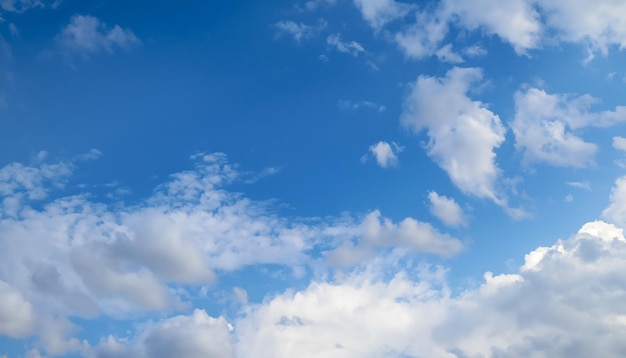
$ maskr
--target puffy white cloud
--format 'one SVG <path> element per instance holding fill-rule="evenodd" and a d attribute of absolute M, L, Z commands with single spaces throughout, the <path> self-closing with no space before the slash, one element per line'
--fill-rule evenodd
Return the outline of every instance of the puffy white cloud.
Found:
<path fill-rule="evenodd" d="M 607 0 L 590 1 L 580 0 L 537 0 L 538 4 L 546 18 L 546 24 L 557 32 L 557 36 L 563 41 L 587 43 L 593 50 L 599 50 L 605 55 L 611 46 L 617 46 L 622 50 L 626 45 L 626 25 L 623 20 L 623 15 L 626 11 L 626 3 L 621 1 Z"/>
<path fill-rule="evenodd" d="M 619 106 L 613 111 L 607 111 L 591 112 L 590 108 L 598 100 L 588 95 L 573 98 L 567 95 L 545 93 L 543 89 L 529 88 L 518 92 L 515 96 L 516 110 L 515 118 L 511 124 L 515 137 L 517 149 L 523 152 L 526 161 L 540 161 L 559 166 L 585 167 L 593 163 L 595 155 L 598 149 L 595 144 L 586 142 L 574 134 L 573 130 L 591 126 L 607 127 L 626 120 L 626 107 Z"/>
<path fill-rule="evenodd" d="M 505 41 L 509 42 L 518 53 L 524 53 L 529 49 L 537 47 L 540 41 L 541 25 L 537 11 L 533 7 L 533 2 L 526 0 L 499 1 L 495 0 L 475 0 L 471 1 L 457 0 L 442 0 L 444 11 L 452 19 L 456 20 L 461 26 L 470 30 L 481 29 L 490 34 L 495 34 Z"/>
<path fill-rule="evenodd" d="M 355 4 L 359 9 L 363 17 L 374 29 L 379 30 L 386 24 L 392 21 L 407 15 L 414 6 L 392 0 L 354 0 Z"/>
<path fill-rule="evenodd" d="M 442 62 L 454 64 L 463 63 L 464 59 L 457 53 L 452 50 L 452 44 L 447 44 L 442 47 L 438 50 L 437 50 L 435 54 L 440 61 Z"/>
<path fill-rule="evenodd" d="M 298 23 L 288 20 L 283 20 L 274 24 L 278 31 L 275 38 L 277 38 L 283 35 L 287 35 L 292 37 L 295 41 L 299 42 L 303 40 L 311 38 L 318 34 L 319 32 L 327 27 L 327 23 L 321 19 L 316 26 L 306 25 L 302 23 Z"/>
<path fill-rule="evenodd" d="M 342 245 L 332 250 L 328 250 L 324 253 L 332 265 L 348 266 L 360 263 L 367 259 L 374 257 L 378 251 L 389 249 L 396 249 L 404 251 L 431 253 L 443 256 L 451 256 L 460 252 L 465 247 L 461 241 L 447 234 L 442 233 L 428 223 L 422 222 L 409 217 L 395 224 L 389 219 L 383 218 L 379 211 L 373 211 L 367 215 L 360 225 L 353 230 L 353 235 L 356 239 L 344 241 Z"/>
<path fill-rule="evenodd" d="M 70 23 L 57 35 L 55 39 L 58 45 L 64 49 L 73 52 L 86 56 L 102 52 L 113 53 L 116 48 L 127 50 L 140 44 L 140 41 L 131 30 L 122 28 L 118 25 L 110 28 L 93 16 L 83 15 L 76 15 L 71 18 Z"/>
<path fill-rule="evenodd" d="M 446 76 L 442 78 L 420 76 L 412 86 L 411 90 L 404 103 L 404 108 L 401 118 L 402 123 L 417 133 L 425 129 L 429 139 L 427 147 L 428 154 L 449 176 L 453 183 L 465 193 L 479 197 L 488 198 L 501 205 L 505 205 L 504 201 L 496 189 L 496 182 L 500 176 L 500 171 L 496 164 L 494 149 L 499 147 L 505 138 L 505 129 L 498 116 L 489 110 L 486 105 L 479 101 L 474 101 L 466 95 L 471 85 L 482 79 L 482 70 L 475 68 L 459 68 L 455 67 L 447 72 Z"/>
<path fill-rule="evenodd" d="M 95 348 L 88 351 L 88 356 L 94 358 L 139 357 L 161 358 L 178 357 L 201 358 L 223 358 L 234 357 L 230 333 L 230 326 L 223 317 L 217 318 L 210 317 L 204 310 L 197 309 L 189 316 L 176 316 L 154 324 L 149 325 L 135 341 L 131 343 L 115 339 L 110 336 Z"/>
<path fill-rule="evenodd" d="M 366 52 L 362 45 L 355 41 L 345 42 L 341 40 L 340 34 L 333 34 L 327 37 L 327 44 L 334 48 L 339 52 L 349 54 L 356 57 L 361 53 L 365 53 Z"/>
<path fill-rule="evenodd" d="M 436 54 L 440 44 L 445 38 L 449 30 L 446 18 L 442 18 L 440 14 L 436 13 L 432 14 L 428 12 L 416 12 L 416 22 L 395 34 L 394 38 L 397 43 L 404 52 L 407 57 L 417 59 L 421 59 Z"/>
<path fill-rule="evenodd" d="M 552 357 L 556 356 L 583 357 L 589 356 L 620 357 L 626 354 L 626 345 L 621 338 L 626 332 L 626 310 L 621 303 L 626 297 L 626 286 L 621 272 L 626 268 L 626 243 L 621 229 L 601 222 L 585 224 L 573 238 L 531 251 L 517 273 L 496 275 L 487 272 L 481 285 L 454 296 L 448 290 L 440 270 L 406 267 L 387 278 L 380 274 L 380 268 L 369 267 L 333 281 L 316 281 L 302 291 L 288 291 L 247 310 L 246 315 L 235 323 L 235 333 L 238 339 L 237 354 L 248 357 L 272 356 L 277 357 L 370 357 L 393 356 L 464 357 Z"/>
<path fill-rule="evenodd" d="M 616 150 L 626 151 L 626 138 L 617 136 L 614 136 L 612 140 L 612 144 L 613 148 L 618 149 Z"/>
<path fill-rule="evenodd" d="M 35 319 L 34 310 L 31 304 L 25 300 L 20 292 L 5 282 L 0 280 L 0 296 L 2 299 L 0 302 L 0 334 L 15 338 L 24 338 L 30 335 L 34 327 Z"/>
<path fill-rule="evenodd" d="M 403 148 L 399 146 L 393 142 L 390 143 L 382 141 L 378 141 L 380 142 L 370 145 L 369 150 L 375 158 L 377 162 L 380 167 L 385 168 L 393 166 L 396 166 L 398 162 L 397 153 L 402 152 Z"/>
<path fill-rule="evenodd" d="M 429 208 L 431 213 L 448 226 L 463 226 L 467 224 L 467 220 L 462 209 L 454 199 L 446 196 L 441 196 L 433 190 L 428 195 L 428 197 L 430 204 Z"/>

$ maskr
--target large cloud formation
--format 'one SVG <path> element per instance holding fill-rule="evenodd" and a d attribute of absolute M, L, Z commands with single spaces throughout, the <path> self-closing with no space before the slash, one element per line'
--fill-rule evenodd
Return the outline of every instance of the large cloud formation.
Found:
<path fill-rule="evenodd" d="M 135 206 L 111 205 L 96 202 L 87 194 L 59 196 L 58 191 L 67 185 L 79 159 L 55 164 L 36 163 L 30 166 L 14 163 L 0 169 L 0 253 L 0 291 L 5 298 L 0 304 L 0 334 L 16 338 L 40 337 L 38 345 L 49 354 L 62 354 L 80 349 L 87 343 L 70 338 L 75 327 L 66 317 L 94 318 L 103 315 L 120 318 L 152 313 L 165 313 L 188 309 L 190 304 L 177 292 L 176 287 L 201 287 L 214 282 L 216 275 L 238 270 L 246 266 L 271 264 L 291 268 L 296 272 L 326 264 L 355 265 L 375 254 L 377 250 L 401 249 L 407 252 L 425 252 L 448 256 L 463 250 L 461 241 L 439 231 L 429 224 L 408 217 L 397 225 L 376 211 L 359 218 L 324 219 L 310 218 L 294 220 L 275 214 L 267 203 L 253 201 L 240 194 L 226 190 L 227 184 L 244 179 L 223 153 L 193 155 L 195 166 L 192 170 L 173 174 L 169 181 L 157 187 L 152 196 Z M 355 249 L 349 258 L 342 255 L 347 246 Z M 54 190 L 57 198 L 47 199 Z"/>

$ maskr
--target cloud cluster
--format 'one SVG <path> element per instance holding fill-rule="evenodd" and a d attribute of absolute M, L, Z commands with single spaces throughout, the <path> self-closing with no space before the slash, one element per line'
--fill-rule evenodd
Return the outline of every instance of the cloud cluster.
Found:
<path fill-rule="evenodd" d="M 495 275 L 487 271 L 481 284 L 454 295 L 447 287 L 445 268 L 401 263 L 393 259 L 380 257 L 352 273 L 330 280 L 316 280 L 304 289 L 297 291 L 289 290 L 263 302 L 244 308 L 241 317 L 233 321 L 231 339 L 226 338 L 228 324 L 221 318 L 211 318 L 201 311 L 196 311 L 189 317 L 180 316 L 151 325 L 132 342 L 123 344 L 110 336 L 96 348 L 96 357 L 120 357 L 129 352 L 145 349 L 149 339 L 174 327 L 189 334 L 168 347 L 168 353 L 176 355 L 193 352 L 213 356 L 208 344 L 218 337 L 222 339 L 211 348 L 221 347 L 221 356 L 263 357 L 269 355 L 273 357 L 381 357 L 423 356 L 452 358 L 471 357 L 585 357 L 589 356 L 620 357 L 626 354 L 626 345 L 622 338 L 626 331 L 626 310 L 621 303 L 626 299 L 626 286 L 621 272 L 626 268 L 626 243 L 622 229 L 600 221 L 586 223 L 578 233 L 549 247 L 540 247 L 526 255 L 524 263 L 515 273 Z"/>
<path fill-rule="evenodd" d="M 177 293 L 176 287 L 203 287 L 213 282 L 217 274 L 239 270 L 246 266 L 272 264 L 301 270 L 305 266 L 356 265 L 376 254 L 377 249 L 399 249 L 406 253 L 425 252 L 448 256 L 459 252 L 464 247 L 460 241 L 438 231 L 428 224 L 409 218 L 397 224 L 373 211 L 362 219 L 290 219 L 274 214 L 268 203 L 256 202 L 225 189 L 229 183 L 245 178 L 221 153 L 194 155 L 195 168 L 173 174 L 168 182 L 158 186 L 151 197 L 133 206 L 110 206 L 90 200 L 88 193 L 46 199 L 49 190 L 62 188 L 75 166 L 75 162 L 54 164 L 36 163 L 29 166 L 14 163 L 0 169 L 0 187 L 3 204 L 0 211 L 0 290 L 5 298 L 0 305 L 0 334 L 19 338 L 39 336 L 38 347 L 53 355 L 83 349 L 86 344 L 70 337 L 76 328 L 66 317 L 72 316 L 90 319 L 103 315 L 120 318 L 157 312 L 166 313 L 189 308 L 189 303 Z M 113 343 L 106 351 L 117 349 Z"/>
<path fill-rule="evenodd" d="M 387 24 L 396 21 L 403 25 L 392 37 L 408 57 L 419 59 L 430 56 L 436 55 L 445 62 L 459 63 L 463 58 L 451 48 L 451 44 L 444 43 L 451 26 L 467 31 L 480 31 L 485 34 L 498 36 L 502 41 L 511 45 L 518 54 L 526 55 L 531 51 L 552 42 L 568 42 L 581 44 L 589 49 L 591 59 L 596 51 L 606 55 L 611 47 L 626 48 L 626 29 L 620 16 L 626 9 L 625 5 L 619 2 L 608 0 L 590 2 L 586 1 L 544 0 L 531 1 L 527 0 L 500 1 L 494 0 L 442 0 L 420 6 L 392 0 L 354 0 L 354 4 L 360 11 L 362 16 L 376 32 L 380 32 Z"/>
<path fill-rule="evenodd" d="M 533 88 L 527 88 L 515 94 L 516 113 L 511 127 L 515 136 L 516 148 L 523 153 L 526 162 L 544 162 L 557 166 L 584 167 L 594 163 L 594 156 L 598 150 L 597 145 L 585 141 L 580 137 L 573 132 L 589 126 L 606 127 L 626 121 L 626 107 L 618 106 L 612 111 L 604 111 L 594 112 L 590 111 L 590 107 L 598 102 L 596 98 L 586 95 L 575 97 L 559 94 L 550 94 L 541 89 Z"/>

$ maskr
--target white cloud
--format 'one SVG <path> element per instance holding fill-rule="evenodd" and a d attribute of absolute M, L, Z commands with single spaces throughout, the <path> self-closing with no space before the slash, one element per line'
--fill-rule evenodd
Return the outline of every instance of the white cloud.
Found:
<path fill-rule="evenodd" d="M 407 57 L 415 59 L 422 59 L 426 57 L 434 55 L 437 51 L 441 42 L 444 40 L 448 32 L 448 28 L 447 19 L 443 18 L 437 13 L 433 14 L 426 12 L 418 12 L 416 15 L 416 20 L 414 24 L 395 34 L 394 38 L 397 43 L 404 52 Z"/>
<path fill-rule="evenodd" d="M 570 181 L 566 182 L 567 185 L 572 187 L 579 188 L 587 190 L 591 190 L 591 185 L 589 182 L 585 181 L 581 182 L 577 181 Z"/>
<path fill-rule="evenodd" d="M 500 177 L 500 170 L 496 164 L 494 150 L 499 147 L 505 138 L 505 129 L 498 116 L 489 110 L 486 105 L 479 101 L 474 101 L 467 96 L 470 86 L 482 79 L 482 70 L 475 68 L 455 68 L 447 72 L 446 77 L 440 78 L 420 76 L 412 86 L 409 94 L 405 100 L 403 113 L 401 119 L 402 123 L 417 133 L 425 129 L 429 139 L 427 147 L 428 155 L 447 173 L 454 184 L 465 193 L 479 197 L 488 198 L 501 205 L 506 206 L 505 201 L 496 189 L 496 183 Z"/>
<path fill-rule="evenodd" d="M 428 197 L 430 204 L 429 209 L 431 213 L 445 224 L 449 226 L 463 226 L 467 224 L 467 220 L 462 209 L 454 199 L 446 196 L 441 196 L 432 190 L 428 195 Z"/>
<path fill-rule="evenodd" d="M 570 96 L 557 94 L 549 94 L 542 90 L 535 88 L 530 88 L 517 92 L 515 96 L 516 108 L 515 118 L 511 124 L 516 140 L 516 148 L 524 154 L 524 159 L 530 162 L 539 161 L 558 166 L 587 167 L 594 162 L 594 157 L 598 149 L 595 144 L 586 142 L 574 134 L 573 130 L 591 126 L 607 127 L 626 120 L 626 107 L 620 106 L 613 111 L 591 112 L 590 107 L 598 101 L 589 95 L 585 95 L 574 98 Z"/>
<path fill-rule="evenodd" d="M 389 167 L 396 166 L 398 162 L 397 154 L 403 151 L 403 148 L 399 146 L 393 142 L 390 143 L 382 141 L 379 142 L 370 146 L 369 150 L 375 158 L 377 162 L 380 167 L 385 168 Z"/>
<path fill-rule="evenodd" d="M 354 41 L 346 42 L 342 41 L 339 34 L 333 34 L 327 37 L 327 44 L 331 46 L 338 51 L 342 53 L 346 53 L 351 55 L 355 57 L 362 53 L 366 52 L 362 45 L 359 43 Z"/>
<path fill-rule="evenodd" d="M 618 149 L 616 150 L 626 151 L 626 138 L 617 136 L 614 136 L 612 140 L 612 144 L 613 148 Z"/>
<path fill-rule="evenodd" d="M 487 50 L 483 47 L 479 45 L 473 45 L 462 49 L 462 53 L 470 57 L 479 57 L 487 55 Z"/>
<path fill-rule="evenodd" d="M 496 275 L 486 272 L 482 285 L 452 296 L 440 270 L 407 267 L 399 263 L 395 273 L 385 280 L 378 267 L 369 267 L 333 281 L 317 281 L 300 291 L 288 291 L 251 308 L 234 326 L 238 340 L 236 351 L 240 356 L 253 357 L 269 356 L 276 357 L 370 357 L 393 356 L 458 357 L 583 357 L 591 356 L 620 357 L 626 354 L 626 346 L 622 338 L 626 331 L 626 310 L 622 305 L 626 292 L 621 273 L 626 269 L 626 243 L 621 230 L 601 222 L 585 224 L 577 235 L 548 247 L 542 247 L 526 255 L 525 263 L 516 273 Z"/>
<path fill-rule="evenodd" d="M 56 36 L 55 40 L 60 47 L 66 50 L 86 56 L 102 52 L 113 53 L 116 48 L 127 50 L 139 45 L 141 43 L 131 30 L 121 28 L 118 24 L 110 28 L 93 16 L 76 15 L 71 18 L 70 23 Z"/>
<path fill-rule="evenodd" d="M 396 225 L 376 211 L 359 221 L 351 218 L 331 219 L 306 218 L 299 220 L 289 220 L 273 213 L 266 203 L 253 201 L 240 194 L 227 191 L 224 186 L 243 177 L 222 153 L 194 155 L 195 168 L 173 174 L 169 181 L 157 187 L 151 198 L 131 206 L 118 205 L 111 207 L 90 201 L 88 195 L 68 196 L 36 202 L 45 199 L 50 187 L 66 185 L 74 164 L 45 164 L 45 155 L 37 155 L 38 165 L 30 167 L 14 163 L 0 169 L 0 200 L 4 201 L 0 213 L 0 248 L 3 255 L 0 265 L 0 290 L 7 299 L 0 303 L 0 333 L 19 337 L 36 336 L 39 347 L 48 354 L 61 354 L 82 349 L 83 343 L 70 338 L 75 328 L 65 317 L 93 318 L 101 314 L 121 318 L 158 312 L 165 313 L 190 307 L 183 294 L 171 288 L 176 286 L 203 287 L 212 282 L 216 275 L 254 265 L 271 264 L 293 269 L 295 273 L 329 263 L 345 265 L 357 264 L 382 249 L 416 253 L 423 252 L 447 256 L 459 252 L 463 246 L 460 241 L 437 231 L 428 224 L 408 217 Z M 349 260 L 341 255 L 347 246 L 357 247 Z M 245 290 L 232 291 L 240 304 L 245 302 Z M 110 347 L 126 353 L 128 349 L 115 344 Z M 20 194 L 19 200 L 6 204 Z M 310 256 L 312 252 L 322 253 L 315 257 Z"/>
<path fill-rule="evenodd" d="M 428 223 L 418 221 L 412 218 L 406 218 L 397 224 L 388 219 L 381 217 L 381 213 L 377 210 L 368 214 L 362 222 L 353 232 L 353 236 L 359 240 L 345 240 L 343 244 L 335 249 L 324 252 L 332 265 L 348 266 L 360 263 L 367 259 L 374 257 L 376 253 L 385 249 L 397 249 L 406 251 L 431 253 L 443 256 L 451 256 L 463 250 L 464 246 L 461 241 L 449 235 L 440 232 Z"/>
<path fill-rule="evenodd" d="M 475 0 L 471 1 L 457 0 L 443 0 L 444 12 L 452 19 L 456 20 L 461 26 L 470 30 L 482 29 L 489 34 L 495 34 L 512 45 L 517 53 L 524 54 L 527 50 L 537 47 L 541 38 L 541 25 L 537 11 L 533 7 L 531 1 L 521 0 L 500 1 L 496 0 Z"/>
<path fill-rule="evenodd" d="M 452 50 L 452 44 L 447 44 L 438 50 L 434 53 L 441 62 L 454 64 L 463 63 L 464 59 L 457 53 Z"/>
<path fill-rule="evenodd" d="M 355 4 L 359 9 L 363 17 L 370 25 L 374 29 L 379 30 L 386 24 L 397 19 L 406 16 L 414 6 L 408 4 L 402 3 L 392 0 L 354 0 Z"/>
<path fill-rule="evenodd" d="M 118 340 L 111 336 L 104 340 L 94 349 L 89 350 L 88 356 L 92 358 L 99 358 L 148 357 L 152 358 L 189 357 L 223 358 L 234 357 L 229 325 L 224 318 L 212 318 L 204 310 L 196 309 L 190 316 L 176 316 L 148 326 L 136 340 L 130 344 L 127 342 Z"/>
<path fill-rule="evenodd" d="M 617 179 L 613 188 L 612 189 L 610 197 L 610 205 L 604 210 L 602 214 L 608 221 L 617 225 L 623 228 L 626 228 L 626 176 Z"/>
<path fill-rule="evenodd" d="M 332 6 L 336 4 L 336 0 L 310 0 L 305 3 L 305 9 L 309 11 L 313 11 L 321 7 L 327 7 Z"/>
<path fill-rule="evenodd" d="M 321 31 L 327 27 L 327 23 L 321 19 L 316 26 L 307 25 L 300 23 L 296 23 L 292 21 L 283 20 L 274 24 L 278 31 L 275 38 L 277 38 L 283 35 L 287 35 L 292 37 L 295 41 L 299 42 L 302 40 L 309 39 L 317 35 Z"/>
<path fill-rule="evenodd" d="M 573 202 L 574 198 L 572 194 L 568 194 L 564 199 L 564 202 L 569 203 Z"/>
<path fill-rule="evenodd" d="M 622 16 L 626 11 L 626 3 L 621 1 L 607 0 L 590 1 L 580 0 L 538 0 L 537 4 L 546 16 L 546 24 L 555 30 L 559 39 L 563 41 L 585 43 L 594 51 L 599 51 L 606 55 L 611 46 L 616 46 L 622 49 L 626 47 L 626 27 Z"/>
<path fill-rule="evenodd" d="M 340 100 L 339 99 L 338 104 L 339 108 L 344 111 L 354 111 L 363 108 L 367 108 L 374 109 L 381 113 L 386 110 L 386 106 L 384 105 L 369 101 L 364 100 L 360 101 Z"/>

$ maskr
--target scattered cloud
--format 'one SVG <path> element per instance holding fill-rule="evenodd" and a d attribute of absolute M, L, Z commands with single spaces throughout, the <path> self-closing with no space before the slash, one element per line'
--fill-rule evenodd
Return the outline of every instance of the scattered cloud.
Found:
<path fill-rule="evenodd" d="M 612 144 L 613 148 L 614 148 L 621 151 L 626 151 L 626 138 L 617 136 L 614 136 L 612 140 Z"/>
<path fill-rule="evenodd" d="M 425 130 L 428 137 L 427 153 L 448 175 L 454 184 L 465 193 L 482 198 L 488 198 L 509 210 L 506 201 L 498 191 L 496 185 L 501 176 L 501 170 L 497 167 L 495 150 L 505 139 L 506 130 L 499 117 L 488 109 L 482 102 L 473 100 L 466 95 L 471 86 L 482 79 L 482 71 L 477 68 L 461 68 L 455 67 L 447 72 L 443 79 L 421 75 L 414 84 L 405 100 L 401 120 L 402 124 L 417 133 Z M 514 211 L 509 213 L 517 215 Z"/>
<path fill-rule="evenodd" d="M 457 53 L 452 50 L 452 44 L 447 44 L 436 51 L 435 55 L 441 62 L 455 64 L 463 63 L 464 59 Z"/>
<path fill-rule="evenodd" d="M 327 44 L 339 52 L 349 54 L 356 57 L 361 53 L 365 53 L 366 51 L 360 43 L 354 41 L 346 42 L 342 41 L 340 34 L 333 34 L 327 37 Z"/>
<path fill-rule="evenodd" d="M 567 95 L 555 94 L 548 94 L 543 90 L 535 88 L 528 88 L 515 94 L 516 111 L 515 118 L 511 124 L 515 138 L 517 150 L 522 152 L 527 162 L 544 162 L 557 166 L 585 167 L 594 163 L 594 157 L 598 150 L 597 145 L 585 141 L 574 133 L 575 130 L 590 126 L 607 127 L 626 120 L 626 107 L 620 105 L 613 111 L 590 112 L 591 105 L 596 104 L 598 100 L 588 95 L 573 98 Z"/>
<path fill-rule="evenodd" d="M 621 357 L 626 353 L 624 319 L 626 312 L 621 304 L 626 297 L 621 272 L 626 269 L 626 243 L 622 230 L 600 221 L 586 223 L 576 235 L 547 247 L 540 247 L 526 255 L 524 264 L 513 273 L 496 275 L 487 271 L 480 285 L 456 295 L 451 294 L 446 281 L 446 270 L 440 267 L 416 266 L 402 262 L 377 260 L 354 272 L 332 280 L 317 280 L 301 291 L 288 290 L 249 308 L 233 323 L 236 355 L 248 357 L 337 356 L 347 357 L 380 356 L 477 357 L 497 356 L 508 357 L 586 356 Z"/>
<path fill-rule="evenodd" d="M 467 219 L 462 209 L 454 199 L 446 196 L 440 195 L 434 191 L 430 191 L 428 195 L 429 203 L 430 201 L 429 209 L 431 213 L 445 224 L 445 225 L 454 227 L 467 225 Z"/>
<path fill-rule="evenodd" d="M 564 202 L 569 203 L 573 202 L 574 200 L 574 198 L 572 194 L 568 194 L 564 199 Z"/>
<path fill-rule="evenodd" d="M 249 266 L 271 264 L 293 269 L 294 274 L 304 266 L 316 267 L 319 261 L 349 267 L 375 255 L 380 250 L 401 250 L 407 253 L 429 253 L 448 256 L 459 252 L 464 247 L 460 241 L 433 228 L 430 224 L 407 218 L 396 224 L 374 210 L 361 220 L 353 218 L 288 220 L 271 212 L 267 203 L 257 202 L 225 189 L 228 184 L 246 178 L 220 153 L 192 155 L 195 166 L 192 170 L 176 173 L 165 183 L 158 186 L 151 197 L 133 206 L 118 205 L 111 207 L 90 200 L 89 194 L 47 197 L 50 190 L 60 191 L 66 186 L 75 164 L 45 164 L 46 155 L 37 155 L 37 165 L 29 166 L 13 163 L 0 169 L 0 246 L 4 255 L 0 265 L 0 290 L 7 304 L 0 308 L 0 314 L 7 319 L 0 323 L 0 333 L 20 338 L 37 336 L 37 346 L 49 354 L 63 354 L 83 349 L 84 344 L 71 336 L 76 327 L 65 317 L 91 318 L 101 315 L 120 318 L 154 312 L 165 313 L 188 309 L 190 304 L 172 286 L 202 287 L 213 282 L 217 275 Z M 139 346 L 126 346 L 118 340 L 107 340 L 96 352 L 143 352 L 142 343 L 149 349 L 148 338 L 161 331 L 156 328 L 137 340 Z M 192 321 L 203 325 L 209 321 L 221 326 L 199 312 Z M 187 318 L 178 318 L 157 327 L 174 327 Z M 241 302 L 245 301 L 245 290 L 234 290 L 233 295 Z M 185 347 L 172 344 L 171 353 Z M 200 345 L 197 351 L 203 352 L 210 346 Z M 193 341 L 193 346 L 204 340 Z M 156 356 L 149 350 L 147 356 Z"/>
<path fill-rule="evenodd" d="M 566 185 L 573 187 L 587 190 L 591 190 L 591 185 L 589 182 L 585 181 L 582 182 L 578 181 L 568 181 L 567 183 L 566 181 Z"/>
<path fill-rule="evenodd" d="M 139 40 L 130 29 L 124 29 L 117 25 L 110 28 L 95 17 L 86 15 L 74 15 L 71 19 L 70 23 L 57 35 L 55 39 L 58 45 L 64 50 L 84 56 L 87 56 L 103 52 L 112 53 L 117 49 L 128 50 L 141 44 Z"/>
<path fill-rule="evenodd" d="M 346 111 L 352 111 L 357 110 L 361 108 L 367 108 L 374 109 L 381 113 L 386 110 L 386 106 L 384 105 L 369 101 L 362 100 L 362 101 L 339 100 L 338 105 L 341 110 Z"/>
<path fill-rule="evenodd" d="M 374 29 L 379 30 L 386 24 L 407 15 L 415 6 L 412 5 L 391 0 L 354 0 L 355 5 L 358 7 L 363 17 L 370 25 Z"/>
<path fill-rule="evenodd" d="M 610 203 L 608 207 L 604 210 L 602 214 L 605 219 L 614 224 L 622 228 L 626 228 L 626 175 L 617 179 L 613 188 L 612 189 L 610 197 Z"/>
<path fill-rule="evenodd" d="M 377 142 L 379 143 L 372 144 L 369 148 L 370 153 L 375 157 L 376 161 L 380 167 L 385 168 L 396 166 L 398 162 L 397 154 L 403 151 L 403 148 L 394 142 L 389 143 L 382 141 Z M 367 160 L 367 155 L 366 153 L 362 160 Z"/>
<path fill-rule="evenodd" d="M 277 28 L 277 32 L 275 38 L 279 38 L 284 35 L 292 37 L 297 43 L 303 40 L 309 39 L 314 37 L 327 27 L 327 22 L 323 20 L 320 20 L 317 25 L 312 26 L 301 23 L 297 23 L 293 21 L 287 20 L 283 20 L 273 24 Z"/>

